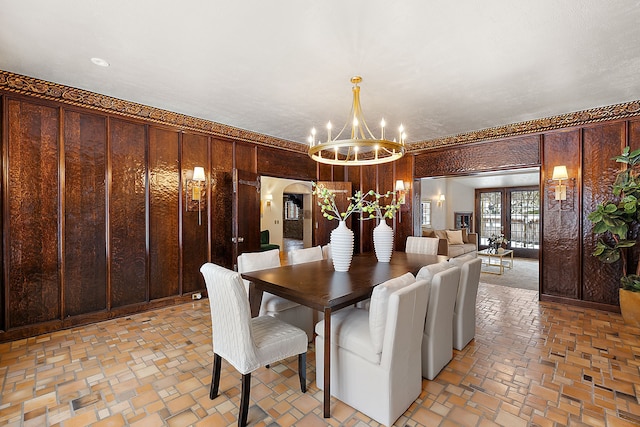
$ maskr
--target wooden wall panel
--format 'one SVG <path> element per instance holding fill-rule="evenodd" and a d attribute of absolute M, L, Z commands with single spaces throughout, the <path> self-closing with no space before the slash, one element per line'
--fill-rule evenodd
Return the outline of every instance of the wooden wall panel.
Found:
<path fill-rule="evenodd" d="M 6 325 L 7 329 L 53 320 L 60 317 L 60 282 L 58 262 L 58 168 L 59 110 L 25 101 L 9 100 L 5 102 L 8 116 L 7 140 L 8 146 L 4 150 L 8 164 L 4 165 L 4 219 L 5 225 L 4 244 L 7 249 L 4 265 L 6 266 L 3 290 L 6 296 Z"/>
<path fill-rule="evenodd" d="M 110 271 L 110 303 L 112 307 L 118 307 L 145 302 L 147 297 L 146 220 L 146 133 L 144 125 L 115 119 L 110 121 L 110 153 L 111 181 L 109 211 L 110 227 L 110 250 L 111 254 Z"/>
<path fill-rule="evenodd" d="M 360 221 L 352 223 L 354 228 L 359 228 L 360 234 L 360 247 L 359 245 L 360 252 L 370 252 L 374 250 L 372 233 L 375 226 L 375 222 L 370 220 Z M 360 190 L 365 192 L 371 189 L 377 189 L 377 170 L 378 166 L 372 165 L 361 167 L 361 180 L 358 186 L 353 187 L 353 191 Z"/>
<path fill-rule="evenodd" d="M 580 129 L 568 131 L 558 131 L 544 135 L 543 148 L 544 165 L 542 169 L 541 204 L 544 212 L 542 226 L 543 238 L 540 255 L 541 269 L 542 274 L 540 278 L 541 288 L 541 293 L 569 298 L 580 298 L 581 290 L 581 259 L 580 224 L 581 214 L 579 202 L 581 197 L 577 186 L 580 169 Z M 556 182 L 551 181 L 554 166 L 567 165 L 568 176 L 572 179 L 567 186 L 567 201 L 560 202 L 555 200 L 555 188 Z"/>
<path fill-rule="evenodd" d="M 184 133 L 182 143 L 182 159 L 183 189 L 185 201 L 182 211 L 182 293 L 192 292 L 205 289 L 205 285 L 203 277 L 199 270 L 202 265 L 208 260 L 208 253 L 207 248 L 208 244 L 207 231 L 208 227 L 207 214 L 207 191 L 203 192 L 202 196 L 204 201 L 201 205 L 200 220 L 200 225 L 198 211 L 187 211 L 185 207 L 187 202 L 191 195 L 187 190 L 186 181 L 187 173 L 192 172 L 195 166 L 205 167 L 205 177 L 209 174 L 207 151 L 208 143 L 208 136 Z"/>
<path fill-rule="evenodd" d="M 420 218 L 420 187 L 416 188 L 413 182 L 413 175 L 414 157 L 405 155 L 394 164 L 394 172 L 393 189 L 395 189 L 395 180 L 402 179 L 407 189 L 406 199 L 406 203 L 402 205 L 400 211 L 396 214 L 395 225 L 395 250 L 404 251 L 406 243 L 406 238 L 413 235 L 414 228 L 413 223 L 414 212 Z M 417 189 L 417 198 L 413 196 L 416 194 Z"/>
<path fill-rule="evenodd" d="M 231 225 L 232 207 L 232 185 L 233 151 L 234 143 L 215 139 L 211 141 L 212 161 L 211 200 L 210 218 L 211 222 L 211 262 L 230 268 L 232 267 L 232 229 Z"/>
<path fill-rule="evenodd" d="M 376 186 L 371 188 L 381 194 L 394 190 L 395 176 L 395 167 L 394 163 L 387 163 L 376 166 L 377 179 Z M 378 225 L 378 220 L 369 220 L 371 228 L 371 233 L 369 237 L 371 240 L 373 249 L 373 229 Z M 394 202 L 392 198 L 384 198 L 380 200 L 381 205 L 382 205 Z M 395 220 L 385 219 L 384 220 L 389 226 L 393 228 L 397 219 L 397 215 Z M 366 188 L 362 190 L 367 190 Z"/>
<path fill-rule="evenodd" d="M 333 166 L 320 163 L 318 163 L 317 166 L 317 181 L 340 181 L 336 179 L 334 179 L 333 172 L 334 167 Z"/>
<path fill-rule="evenodd" d="M 179 191 L 178 132 L 161 128 L 150 126 L 149 131 L 149 238 L 150 242 L 149 259 L 150 275 L 149 294 L 150 300 L 177 295 L 179 290 L 179 252 L 178 233 Z"/>
<path fill-rule="evenodd" d="M 446 149 L 429 151 L 415 155 L 415 176 L 420 178 L 442 176 L 467 174 L 473 172 L 519 168 L 540 165 L 540 137 L 535 134 L 519 137 L 453 147 Z"/>
<path fill-rule="evenodd" d="M 612 280 L 613 277 L 621 277 L 620 264 L 604 264 L 591 255 L 595 247 L 596 239 L 592 231 L 592 224 L 587 218 L 588 214 L 594 210 L 597 204 L 612 198 L 611 187 L 620 165 L 611 159 L 619 154 L 626 143 L 626 127 L 624 122 L 606 123 L 583 129 L 583 164 L 582 183 L 583 205 L 582 215 L 583 219 L 582 238 L 583 245 L 582 300 L 608 304 L 618 304 L 618 290 L 620 285 L 618 280 Z"/>
<path fill-rule="evenodd" d="M 64 272 L 64 316 L 72 316 L 107 309 L 105 224 L 106 208 L 105 204 L 106 138 L 106 117 L 78 113 L 73 111 L 65 111 L 64 132 L 65 185 L 64 190 L 65 205 Z"/>
<path fill-rule="evenodd" d="M 253 145 L 244 143 L 236 143 L 235 146 L 235 157 L 234 155 L 235 168 L 245 171 L 257 173 L 257 147 Z"/>
<path fill-rule="evenodd" d="M 306 154 L 259 146 L 257 150 L 257 168 L 258 174 L 283 178 L 306 180 L 316 180 L 316 163 Z M 323 165 L 321 167 L 327 176 L 326 180 L 331 180 L 331 166 Z"/>

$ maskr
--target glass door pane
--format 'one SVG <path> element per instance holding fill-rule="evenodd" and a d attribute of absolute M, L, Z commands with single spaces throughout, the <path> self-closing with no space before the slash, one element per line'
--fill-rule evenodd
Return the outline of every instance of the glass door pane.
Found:
<path fill-rule="evenodd" d="M 492 235 L 498 235 L 502 234 L 502 191 L 493 191 L 491 192 L 481 192 L 480 197 L 479 240 L 480 238 L 479 245 L 488 245 L 488 238 Z"/>
<path fill-rule="evenodd" d="M 539 249 L 539 230 L 540 226 L 539 215 L 539 209 L 540 197 L 539 190 L 515 190 L 510 192 L 511 200 L 510 231 L 510 247 L 515 248 L 522 248 Z"/>

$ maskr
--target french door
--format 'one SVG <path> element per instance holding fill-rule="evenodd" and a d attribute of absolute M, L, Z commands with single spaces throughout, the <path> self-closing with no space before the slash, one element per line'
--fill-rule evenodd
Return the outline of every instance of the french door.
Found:
<path fill-rule="evenodd" d="M 487 248 L 491 236 L 504 235 L 508 242 L 508 249 L 514 250 L 514 255 L 520 257 L 537 258 L 540 244 L 540 192 L 538 187 L 509 187 L 505 188 L 476 189 L 476 221 L 479 238 L 479 249 Z"/>

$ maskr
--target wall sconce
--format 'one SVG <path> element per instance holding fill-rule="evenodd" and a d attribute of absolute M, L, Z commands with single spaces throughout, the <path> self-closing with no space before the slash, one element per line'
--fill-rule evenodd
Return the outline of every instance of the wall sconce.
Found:
<path fill-rule="evenodd" d="M 397 203 L 401 204 L 402 205 L 406 203 L 406 188 L 403 180 L 397 180 L 395 186 L 395 190 L 397 193 Z"/>
<path fill-rule="evenodd" d="M 201 225 L 202 198 L 203 184 L 206 180 L 205 172 L 203 167 L 194 167 L 192 174 L 191 179 L 187 178 L 186 182 L 187 184 L 187 194 L 191 193 L 191 204 L 187 199 L 187 211 L 198 210 L 198 224 Z M 193 206 L 193 202 L 197 202 L 197 208 Z M 190 191 L 188 191 L 190 187 Z"/>
<path fill-rule="evenodd" d="M 553 171 L 552 180 L 558 180 L 558 184 L 555 188 L 555 200 L 560 201 L 566 200 L 567 196 L 566 185 L 562 185 L 562 181 L 568 179 L 567 169 L 565 165 L 561 165 L 559 166 L 555 166 Z"/>
<path fill-rule="evenodd" d="M 445 200 L 445 196 L 444 194 L 440 194 L 437 200 L 437 206 L 441 208 Z"/>
<path fill-rule="evenodd" d="M 273 198 L 272 194 L 266 194 L 265 197 L 265 203 L 266 207 L 271 208 L 271 205 Z"/>

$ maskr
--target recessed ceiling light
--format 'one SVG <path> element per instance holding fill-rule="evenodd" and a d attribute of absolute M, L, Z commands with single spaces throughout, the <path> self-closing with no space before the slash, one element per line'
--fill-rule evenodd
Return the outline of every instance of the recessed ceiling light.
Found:
<path fill-rule="evenodd" d="M 108 67 L 110 64 L 105 60 L 101 58 L 93 57 L 95 58 L 91 58 L 91 62 L 96 65 L 104 67 Z"/>

